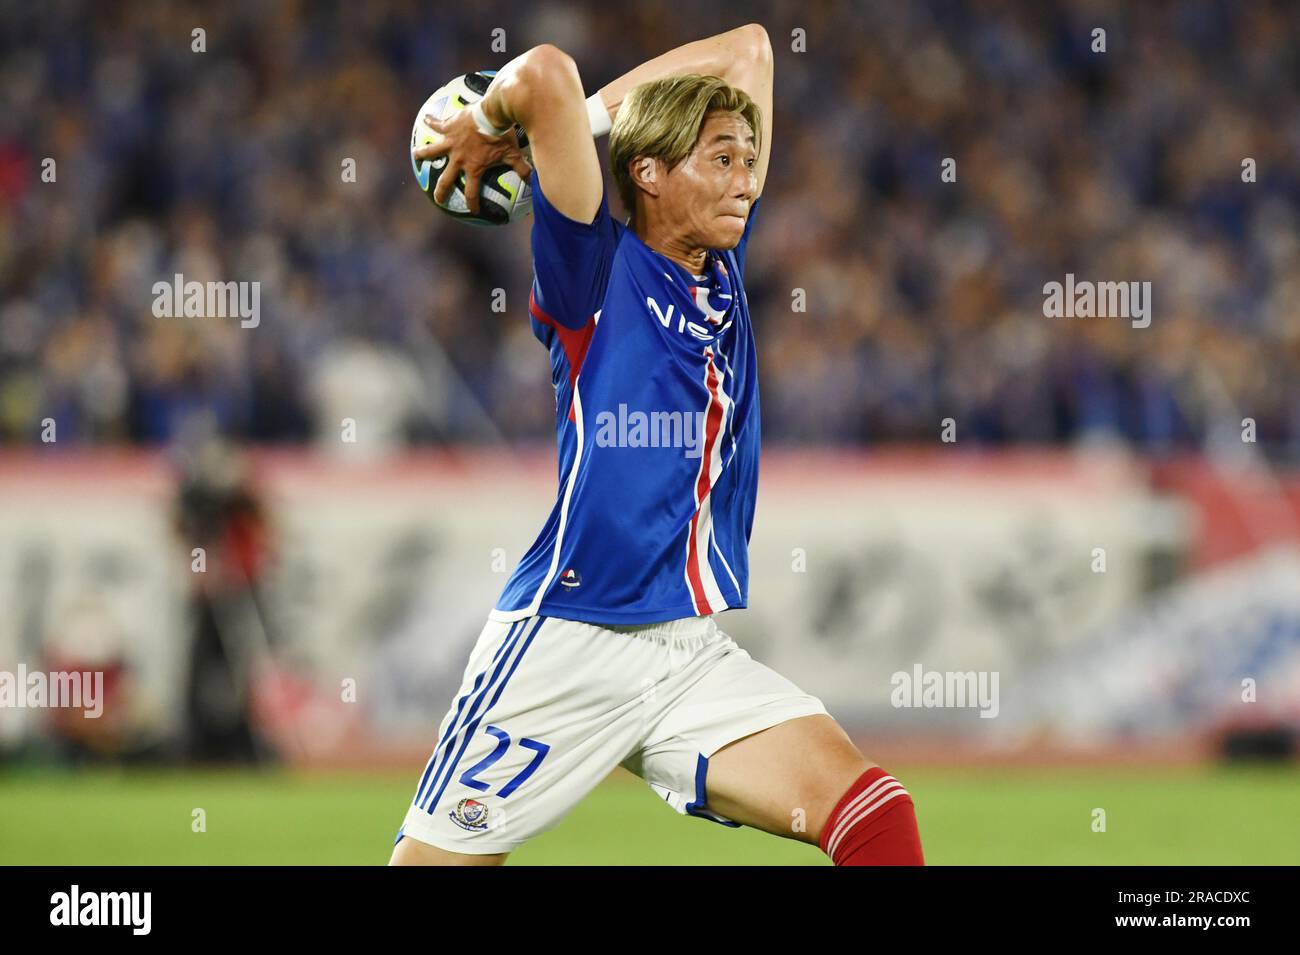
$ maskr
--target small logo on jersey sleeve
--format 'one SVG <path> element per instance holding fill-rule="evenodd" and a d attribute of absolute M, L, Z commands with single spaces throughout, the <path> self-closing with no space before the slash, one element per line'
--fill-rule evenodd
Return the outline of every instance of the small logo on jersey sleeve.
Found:
<path fill-rule="evenodd" d="M 559 581 L 562 586 L 571 588 L 575 588 L 581 585 L 581 580 L 580 576 L 576 570 L 572 568 L 568 568 L 562 574 Z"/>
<path fill-rule="evenodd" d="M 455 824 L 469 831 L 480 831 L 486 829 L 489 811 L 487 806 L 471 798 L 465 798 L 460 800 L 454 809 L 449 813 L 449 817 Z"/>

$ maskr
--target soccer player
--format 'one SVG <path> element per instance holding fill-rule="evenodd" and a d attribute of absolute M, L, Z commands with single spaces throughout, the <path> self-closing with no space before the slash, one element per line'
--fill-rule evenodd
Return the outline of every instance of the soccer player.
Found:
<path fill-rule="evenodd" d="M 731 826 L 745 825 L 817 845 L 838 865 L 924 864 L 912 800 L 900 783 L 860 753 L 820 701 L 751 657 L 717 626 L 717 613 L 747 606 L 747 546 L 754 514 L 760 434 L 755 345 L 743 284 L 747 248 L 767 171 L 772 137 L 773 55 L 765 29 L 755 23 L 668 51 L 586 98 L 575 62 L 554 45 L 537 46 L 505 65 L 479 103 L 444 121 L 426 120 L 444 138 L 415 152 L 418 160 L 449 156 L 434 195 L 443 201 L 463 170 L 467 200 L 475 210 L 482 174 L 502 162 L 529 176 L 533 195 L 531 329 L 550 352 L 559 453 L 559 493 L 550 517 L 507 583 L 475 646 L 397 839 L 392 864 L 497 864 L 526 840 L 553 826 L 619 764 L 642 777 L 675 811 Z M 612 174 L 631 218 L 625 225 L 610 216 L 593 138 L 608 132 Z M 520 125 L 533 149 L 531 171 L 508 132 Z M 623 426 L 638 412 L 650 431 Z"/>

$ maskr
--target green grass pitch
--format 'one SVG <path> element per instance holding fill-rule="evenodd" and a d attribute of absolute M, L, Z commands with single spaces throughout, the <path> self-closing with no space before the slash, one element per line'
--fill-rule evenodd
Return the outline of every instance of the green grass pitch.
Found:
<path fill-rule="evenodd" d="M 327 774 L 238 771 L 222 772 L 7 772 L 0 775 L 0 864 L 380 864 L 387 861 L 393 838 L 412 793 L 412 773 Z M 1107 768 L 961 770 L 890 767 L 914 795 L 928 864 L 1294 864 L 1300 861 L 1299 769 Z M 816 865 L 829 863 L 815 848 L 748 829 L 735 830 L 675 814 L 639 780 L 620 772 L 594 791 L 561 824 L 512 855 L 511 865 L 623 864 Z M 191 831 L 193 809 L 206 812 L 206 832 Z M 1093 832 L 1093 809 L 1105 809 L 1106 832 Z"/>

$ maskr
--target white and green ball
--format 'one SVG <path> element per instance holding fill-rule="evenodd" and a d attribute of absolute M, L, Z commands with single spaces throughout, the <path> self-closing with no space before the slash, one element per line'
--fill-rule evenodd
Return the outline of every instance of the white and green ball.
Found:
<path fill-rule="evenodd" d="M 482 177 L 478 215 L 470 212 L 464 192 L 465 176 L 463 170 L 445 203 L 434 203 L 441 209 L 457 219 L 479 225 L 503 225 L 527 217 L 532 211 L 531 185 L 505 164 L 490 168 Z M 417 115 L 411 137 L 412 163 L 417 183 L 432 202 L 437 182 L 448 161 L 445 155 L 433 160 L 416 160 L 413 153 L 417 147 L 437 142 L 442 136 L 423 121 L 426 114 L 442 120 L 472 105 L 484 96 L 496 70 L 474 72 L 456 78 L 441 87 L 428 98 Z M 531 161 L 526 135 L 517 125 L 508 135 L 514 135 L 526 158 Z"/>

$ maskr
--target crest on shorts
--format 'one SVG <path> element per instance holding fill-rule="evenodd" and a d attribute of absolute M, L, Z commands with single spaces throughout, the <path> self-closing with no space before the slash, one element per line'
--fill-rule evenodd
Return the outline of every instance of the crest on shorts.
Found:
<path fill-rule="evenodd" d="M 562 574 L 559 581 L 562 586 L 573 588 L 581 585 L 581 578 L 576 570 L 572 568 L 568 568 Z"/>
<path fill-rule="evenodd" d="M 486 829 L 489 810 L 487 806 L 471 798 L 464 798 L 459 801 L 456 806 L 449 814 L 452 821 L 459 826 L 470 831 L 478 831 Z"/>

